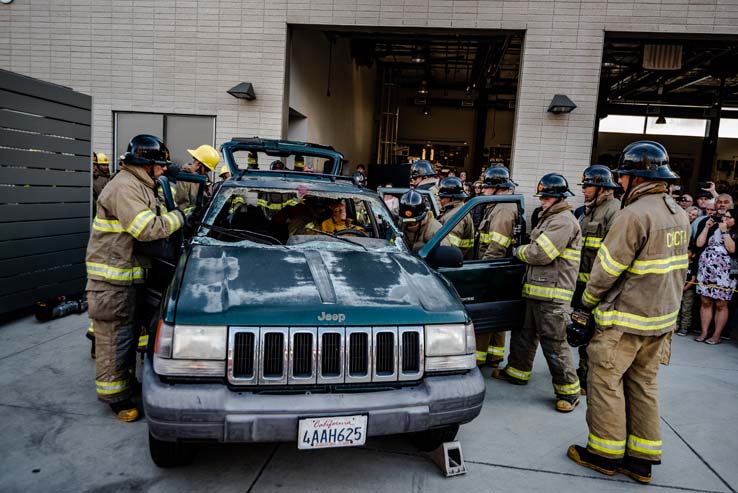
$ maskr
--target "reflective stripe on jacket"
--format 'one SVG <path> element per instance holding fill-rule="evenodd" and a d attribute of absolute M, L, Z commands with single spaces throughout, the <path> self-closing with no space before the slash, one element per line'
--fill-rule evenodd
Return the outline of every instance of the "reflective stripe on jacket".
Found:
<path fill-rule="evenodd" d="M 473 256 L 474 246 L 474 225 L 470 214 L 466 214 L 456 225 L 448 235 L 447 237 L 451 245 L 460 248 L 465 259 L 469 259 Z M 463 205 L 463 202 L 458 199 L 447 204 L 438 218 L 438 221 L 443 224 L 455 217 L 457 213 Z"/>
<path fill-rule="evenodd" d="M 145 259 L 133 255 L 134 241 L 151 241 L 165 238 L 183 226 L 183 214 L 177 210 L 159 215 L 157 199 L 153 191 L 154 183 L 143 168 L 123 165 L 121 169 L 104 189 L 97 203 L 97 214 L 94 220 L 86 254 L 86 263 L 89 289 L 91 281 L 102 281 L 110 284 L 125 285 L 143 282 L 144 276 Z"/>
<path fill-rule="evenodd" d="M 581 254 L 581 233 L 579 225 L 568 203 L 562 201 L 553 205 L 540 217 L 538 225 L 531 233 L 531 242 L 516 249 L 515 256 L 528 265 L 523 288 L 523 297 L 548 301 L 556 300 L 571 302 L 574 292 Z"/>
<path fill-rule="evenodd" d="M 518 209 L 516 204 L 512 203 L 493 203 L 486 208 L 480 225 L 479 248 L 478 258 L 485 260 L 495 258 L 503 258 L 507 256 L 514 242 L 514 231 L 518 218 Z"/>
<path fill-rule="evenodd" d="M 603 191 L 591 207 L 587 207 L 585 213 L 579 218 L 579 222 L 582 232 L 582 253 L 577 282 L 586 283 L 589 279 L 593 264 L 603 240 L 610 229 L 613 217 L 620 209 L 620 201 L 614 198 L 612 191 Z"/>
<path fill-rule="evenodd" d="M 599 251 L 582 298 L 584 305 L 590 308 L 596 307 L 593 312 L 596 324 L 604 328 L 616 328 L 628 333 L 642 335 L 659 335 L 673 330 L 677 319 L 688 262 L 687 250 L 690 238 L 690 225 L 686 214 L 667 193 L 667 185 L 663 182 L 647 182 L 633 188 L 625 208 L 615 216 L 609 232 Z"/>

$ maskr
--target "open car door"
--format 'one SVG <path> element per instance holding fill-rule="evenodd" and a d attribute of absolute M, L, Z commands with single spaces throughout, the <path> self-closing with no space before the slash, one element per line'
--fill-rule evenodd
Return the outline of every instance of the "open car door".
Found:
<path fill-rule="evenodd" d="M 524 301 L 522 297 L 522 288 L 526 265 L 509 255 L 508 257 L 485 260 L 465 260 L 460 267 L 437 267 L 437 271 L 454 286 L 472 319 L 477 333 L 481 333 L 510 330 L 516 330 L 522 326 L 524 314 Z M 476 197 L 465 203 L 454 216 L 447 221 L 442 228 L 417 254 L 426 261 L 432 260 L 431 255 L 443 238 L 447 236 L 460 221 L 476 207 L 484 207 L 492 203 L 507 202 L 516 204 L 518 211 L 518 221 L 515 227 L 515 245 L 520 245 L 525 235 L 524 210 L 524 201 L 522 195 L 495 195 Z"/>
<path fill-rule="evenodd" d="M 166 239 L 149 242 L 150 252 L 143 252 L 149 254 L 151 261 L 151 266 L 147 273 L 146 281 L 141 296 L 137 318 L 147 331 L 152 334 L 158 320 L 160 307 L 162 298 L 171 282 L 186 240 L 184 228 L 183 227 Z M 167 211 L 171 211 L 177 207 L 174 198 L 174 186 L 165 175 L 158 179 L 155 192 L 162 201 Z M 203 176 L 189 173 L 179 173 L 176 179 L 200 184 L 197 201 L 198 207 L 203 204 L 207 179 Z M 149 342 L 149 348 L 153 345 L 153 336 Z"/>

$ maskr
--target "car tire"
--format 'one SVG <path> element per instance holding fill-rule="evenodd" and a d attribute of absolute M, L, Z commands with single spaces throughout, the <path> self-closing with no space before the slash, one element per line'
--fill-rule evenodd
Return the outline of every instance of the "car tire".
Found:
<path fill-rule="evenodd" d="M 422 451 L 428 452 L 437 448 L 445 442 L 453 441 L 458 433 L 459 428 L 458 424 L 451 425 L 419 432 L 413 433 L 410 436 L 411 441 L 415 447 Z"/>
<path fill-rule="evenodd" d="M 169 442 L 156 439 L 149 431 L 149 450 L 152 461 L 160 468 L 169 468 L 186 465 L 190 464 L 194 458 L 195 452 L 194 446 L 190 444 L 186 444 L 175 442 Z"/>

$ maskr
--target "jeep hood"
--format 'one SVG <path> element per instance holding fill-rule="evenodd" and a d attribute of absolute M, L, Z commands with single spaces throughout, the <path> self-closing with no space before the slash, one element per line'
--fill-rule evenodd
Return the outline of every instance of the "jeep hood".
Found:
<path fill-rule="evenodd" d="M 181 324 L 270 326 L 379 325 L 405 325 L 435 323 L 460 323 L 466 318 L 463 306 L 451 286 L 419 259 L 407 253 L 366 251 L 362 250 L 292 249 L 277 247 L 202 245 L 194 244 L 190 252 L 181 277 L 174 321 Z"/>

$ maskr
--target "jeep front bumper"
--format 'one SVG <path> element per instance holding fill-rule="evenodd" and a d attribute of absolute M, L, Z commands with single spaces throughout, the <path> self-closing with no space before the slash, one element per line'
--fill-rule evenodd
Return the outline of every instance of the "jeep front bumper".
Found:
<path fill-rule="evenodd" d="M 297 441 L 298 420 L 307 417 L 368 414 L 367 433 L 368 437 L 421 431 L 446 425 L 468 423 L 480 414 L 485 394 L 485 385 L 481 374 L 477 368 L 463 375 L 427 376 L 416 386 L 384 391 L 357 393 L 266 395 L 243 391 L 231 390 L 223 384 L 211 383 L 191 383 L 173 384 L 163 383 L 153 370 L 151 362 L 147 357 L 144 369 L 143 388 L 143 402 L 150 432 L 157 439 L 168 441 L 267 442 Z"/>

